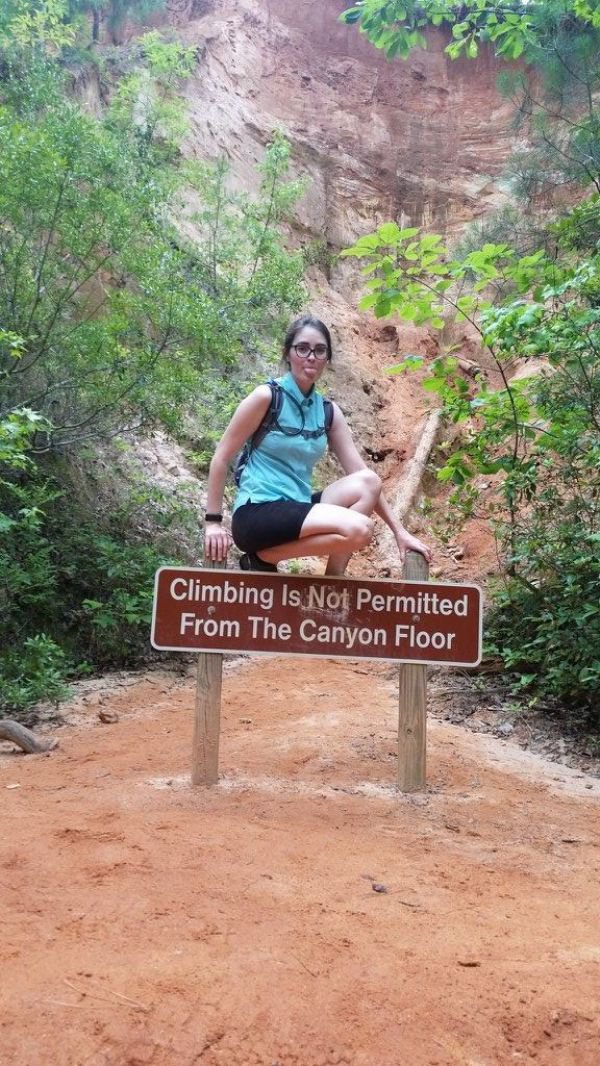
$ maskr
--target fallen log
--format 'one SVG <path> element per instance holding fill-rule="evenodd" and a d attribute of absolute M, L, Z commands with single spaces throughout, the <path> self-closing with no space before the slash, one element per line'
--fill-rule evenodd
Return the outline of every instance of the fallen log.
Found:
<path fill-rule="evenodd" d="M 441 411 L 435 410 L 426 417 L 414 455 L 410 461 L 406 474 L 401 483 L 396 497 L 393 502 L 392 507 L 395 514 L 403 524 L 415 503 L 422 481 L 426 465 L 436 440 L 441 422 Z"/>
<path fill-rule="evenodd" d="M 390 502 L 392 510 L 403 526 L 418 496 L 426 466 L 439 431 L 441 423 L 441 410 L 434 410 L 428 414 L 423 423 L 421 432 L 415 452 L 408 464 L 406 473 L 400 484 L 397 494 Z M 394 538 L 386 526 L 382 535 L 381 546 L 384 559 L 392 565 L 397 565 L 397 550 Z"/>
<path fill-rule="evenodd" d="M 7 719 L 0 719 L 0 740 L 7 740 L 15 744 L 28 754 L 35 754 L 47 752 L 59 746 L 56 738 L 38 739 L 32 731 L 16 721 Z"/>
<path fill-rule="evenodd" d="M 459 357 L 457 361 L 460 369 L 469 376 L 473 377 L 477 374 L 482 372 L 482 371 L 478 364 L 471 360 Z"/>

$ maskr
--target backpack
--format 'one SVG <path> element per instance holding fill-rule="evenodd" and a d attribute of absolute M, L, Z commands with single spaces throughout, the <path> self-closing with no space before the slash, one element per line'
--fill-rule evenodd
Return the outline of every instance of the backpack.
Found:
<path fill-rule="evenodd" d="M 278 425 L 278 416 L 281 410 L 283 401 L 283 390 L 280 384 L 274 379 L 270 379 L 267 383 L 271 390 L 271 400 L 270 405 L 260 424 L 252 436 L 246 443 L 236 459 L 233 470 L 235 485 L 239 486 L 243 472 L 247 464 L 253 449 L 258 447 L 269 431 Z M 332 400 L 323 399 L 325 422 L 324 426 L 326 434 L 329 434 L 333 420 L 334 410 Z M 303 431 L 298 429 L 298 433 Z"/>

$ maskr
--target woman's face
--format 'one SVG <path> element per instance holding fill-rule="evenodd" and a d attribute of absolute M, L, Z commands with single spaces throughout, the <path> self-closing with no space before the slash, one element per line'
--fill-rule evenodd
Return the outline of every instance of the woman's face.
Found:
<path fill-rule="evenodd" d="M 296 333 L 288 355 L 291 372 L 301 391 L 307 393 L 318 380 L 322 374 L 328 361 L 328 351 L 326 338 L 317 328 L 309 325 L 303 327 Z M 298 354 L 297 346 L 300 346 L 301 353 L 305 344 L 311 350 L 308 355 Z"/>

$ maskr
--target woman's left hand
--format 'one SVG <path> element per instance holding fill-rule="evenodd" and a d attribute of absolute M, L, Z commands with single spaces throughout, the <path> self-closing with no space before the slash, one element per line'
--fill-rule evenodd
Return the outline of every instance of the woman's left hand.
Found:
<path fill-rule="evenodd" d="M 401 561 L 404 561 L 406 551 L 414 551 L 422 554 L 429 564 L 432 558 L 432 553 L 429 547 L 417 538 L 413 536 L 406 531 L 396 534 L 396 540 L 400 553 Z"/>
<path fill-rule="evenodd" d="M 205 531 L 204 544 L 204 553 L 207 560 L 221 563 L 226 562 L 229 549 L 233 542 L 231 534 L 218 523 L 207 523 Z"/>

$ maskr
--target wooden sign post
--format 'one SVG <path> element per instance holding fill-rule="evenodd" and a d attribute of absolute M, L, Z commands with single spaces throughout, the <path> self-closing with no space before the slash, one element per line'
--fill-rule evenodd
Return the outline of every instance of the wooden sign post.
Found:
<path fill-rule="evenodd" d="M 208 786 L 218 783 L 218 773 L 223 660 L 223 654 L 211 652 L 203 652 L 198 656 L 196 682 L 196 691 L 192 749 L 192 757 L 191 780 L 192 786 Z M 227 562 L 212 564 L 215 569 L 226 569 Z"/>
<path fill-rule="evenodd" d="M 426 687 L 427 665 L 409 663 L 400 665 L 399 671 L 398 761 L 397 774 L 397 785 L 400 791 L 408 792 L 424 789 L 426 781 L 426 722 L 427 700 Z M 409 551 L 406 555 L 403 570 L 403 578 L 407 580 L 427 581 L 429 576 L 429 565 L 420 553 Z"/>

